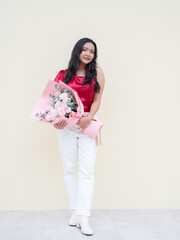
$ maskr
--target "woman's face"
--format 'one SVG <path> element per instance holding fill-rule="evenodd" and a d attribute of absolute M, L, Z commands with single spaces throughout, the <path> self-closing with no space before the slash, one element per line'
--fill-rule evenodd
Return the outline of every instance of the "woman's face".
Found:
<path fill-rule="evenodd" d="M 85 64 L 87 64 L 91 62 L 93 60 L 95 52 L 95 48 L 93 44 L 90 42 L 86 42 L 83 47 L 83 49 L 80 55 L 80 61 Z"/>

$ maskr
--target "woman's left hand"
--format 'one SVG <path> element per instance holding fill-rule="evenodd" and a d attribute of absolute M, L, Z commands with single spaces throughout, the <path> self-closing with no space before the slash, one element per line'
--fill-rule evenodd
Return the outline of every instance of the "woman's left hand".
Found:
<path fill-rule="evenodd" d="M 82 116 L 82 119 L 81 117 L 77 123 L 77 125 L 78 125 L 82 128 L 86 128 L 90 123 L 92 119 L 93 118 L 89 117 L 89 115 L 85 116 Z"/>

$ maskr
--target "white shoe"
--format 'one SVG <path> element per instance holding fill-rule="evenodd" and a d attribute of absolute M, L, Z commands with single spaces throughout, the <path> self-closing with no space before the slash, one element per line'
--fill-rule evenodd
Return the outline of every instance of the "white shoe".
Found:
<path fill-rule="evenodd" d="M 93 231 L 89 224 L 89 220 L 88 216 L 81 215 L 77 215 L 77 220 L 76 227 L 82 230 L 81 231 L 82 234 L 90 236 L 93 235 Z"/>
<path fill-rule="evenodd" d="M 71 226 L 75 227 L 76 226 L 77 218 L 77 210 L 75 209 L 72 214 L 69 220 L 69 226 Z"/>

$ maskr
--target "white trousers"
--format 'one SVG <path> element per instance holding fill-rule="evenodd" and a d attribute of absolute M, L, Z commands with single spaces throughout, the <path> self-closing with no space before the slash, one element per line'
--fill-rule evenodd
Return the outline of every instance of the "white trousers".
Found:
<path fill-rule="evenodd" d="M 82 132 L 82 128 L 77 125 L 72 126 L 67 126 L 63 129 L 57 129 L 58 144 L 63 164 L 64 172 L 64 180 L 69 201 L 70 209 L 77 209 L 77 215 L 83 215 L 90 216 L 90 211 L 92 203 L 94 187 L 95 179 L 94 172 L 94 168 L 97 150 L 96 140 L 88 136 Z M 98 119 L 97 112 L 94 116 L 95 119 Z M 79 161 L 79 173 L 78 170 L 78 159 Z"/>

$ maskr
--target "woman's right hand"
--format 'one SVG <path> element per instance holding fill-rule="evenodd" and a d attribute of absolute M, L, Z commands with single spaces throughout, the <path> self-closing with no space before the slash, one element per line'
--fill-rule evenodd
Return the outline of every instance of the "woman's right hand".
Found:
<path fill-rule="evenodd" d="M 57 123 L 53 125 L 56 129 L 64 129 L 64 128 L 67 124 L 66 120 L 64 119 L 65 120 L 61 120 Z"/>

